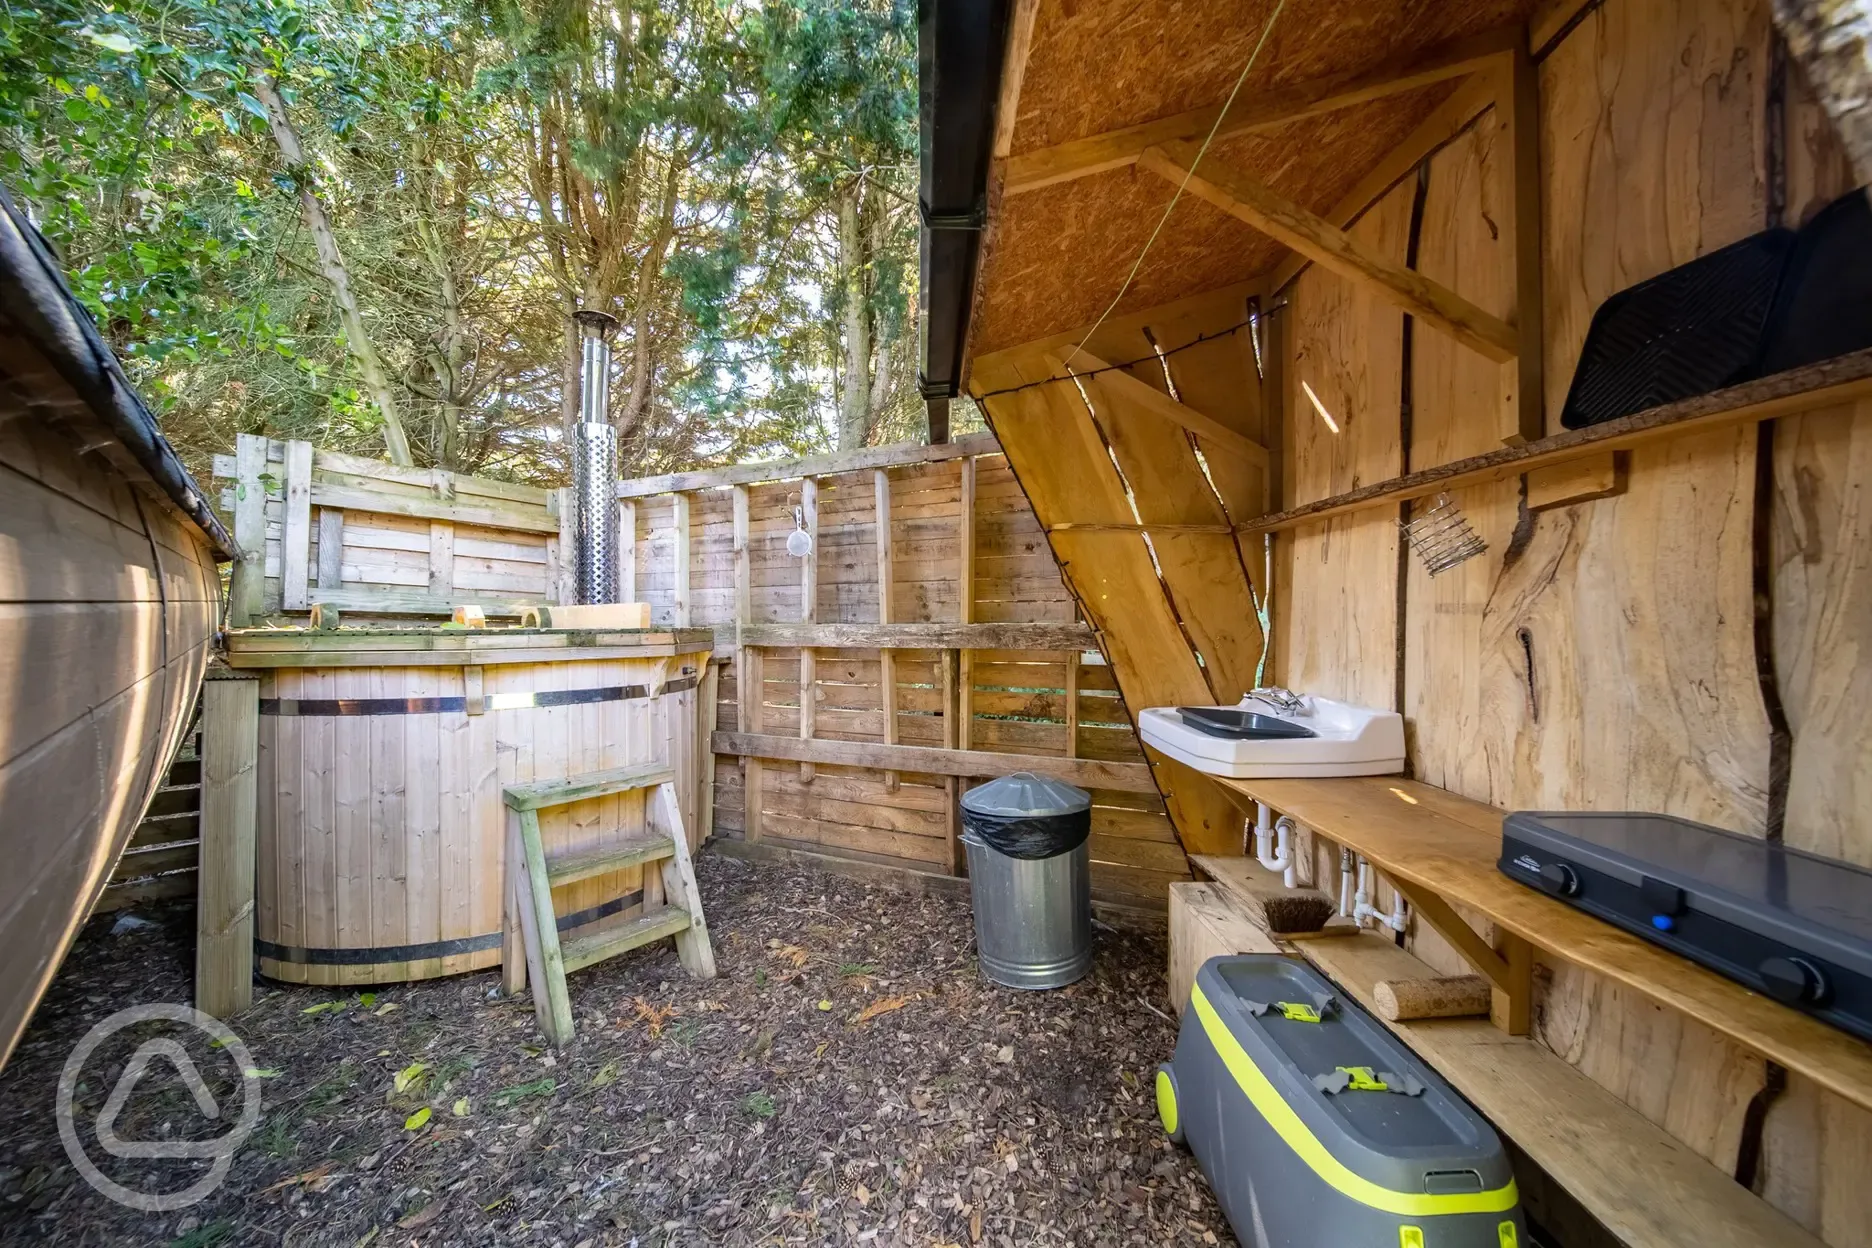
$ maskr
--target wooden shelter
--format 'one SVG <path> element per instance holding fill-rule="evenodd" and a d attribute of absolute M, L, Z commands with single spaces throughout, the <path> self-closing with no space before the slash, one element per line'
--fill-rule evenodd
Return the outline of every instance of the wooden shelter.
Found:
<path fill-rule="evenodd" d="M 1872 470 L 1872 351 L 1833 359 L 1576 431 L 1558 422 L 1592 314 L 1613 293 L 1775 224 L 1798 225 L 1859 180 L 1822 97 L 1779 33 L 1768 0 L 1255 1 L 1142 7 L 1111 0 L 934 6 L 935 73 L 925 72 L 938 109 L 977 119 L 978 158 L 927 164 L 925 277 L 932 343 L 959 342 L 960 367 L 926 359 L 927 393 L 966 390 L 985 411 L 1128 706 L 1230 703 L 1256 684 L 1273 684 L 1400 712 L 1407 720 L 1410 779 L 1219 782 L 1154 754 L 1151 762 L 1183 846 L 1193 855 L 1240 855 L 1244 815 L 1262 801 L 1300 823 L 1304 882 L 1325 882 L 1345 848 L 1377 869 L 1382 908 L 1401 890 L 1413 915 L 1401 949 L 1369 939 L 1299 945 L 1356 995 L 1383 979 L 1474 971 L 1489 982 L 1494 1024 L 1398 1024 L 1531 1161 L 1525 1185 L 1535 1217 L 1567 1244 L 1864 1243 L 1872 1192 L 1862 1180 L 1872 1143 L 1872 1048 L 1505 880 L 1494 868 L 1502 813 L 1514 809 L 1654 810 L 1872 865 L 1871 738 L 1865 730 L 1871 572 L 1860 501 Z M 1399 531 L 1442 493 L 1464 512 L 1487 552 L 1432 578 Z M 1271 946 L 1266 935 L 1215 918 L 1224 883 L 1173 888 L 1172 927 L 1212 951 Z M 992 99 L 944 105 L 942 58 L 969 27 L 1001 68 Z"/>

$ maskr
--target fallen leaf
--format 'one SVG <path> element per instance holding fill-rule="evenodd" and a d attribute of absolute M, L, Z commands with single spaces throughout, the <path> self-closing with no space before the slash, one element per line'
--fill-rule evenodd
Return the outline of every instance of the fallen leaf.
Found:
<path fill-rule="evenodd" d="M 245 1077 L 259 1079 L 277 1078 L 284 1072 L 278 1068 L 261 1068 L 249 1067 L 244 1069 L 243 1073 Z"/>
<path fill-rule="evenodd" d="M 773 950 L 776 957 L 790 962 L 796 968 L 803 967 L 808 960 L 810 955 L 803 948 L 774 940 L 769 942 L 769 947 Z"/>
<path fill-rule="evenodd" d="M 445 1198 L 431 1201 L 420 1209 L 399 1220 L 397 1224 L 399 1228 L 406 1230 L 414 1230 L 426 1225 L 435 1220 L 442 1212 L 446 1202 Z"/>
<path fill-rule="evenodd" d="M 431 1117 L 431 1111 L 429 1107 L 425 1106 L 408 1117 L 405 1121 L 404 1126 L 406 1130 L 419 1130 L 427 1124 Z"/>
<path fill-rule="evenodd" d="M 471 1109 L 469 1098 L 464 1097 L 458 1099 L 453 1103 L 452 1112 L 456 1118 L 469 1116 Z"/>
<path fill-rule="evenodd" d="M 1005 1045 L 1000 1048 L 996 1055 L 996 1060 L 1000 1063 L 1006 1064 L 1012 1062 L 1014 1057 L 1013 1045 Z"/>
<path fill-rule="evenodd" d="M 860 1181 L 853 1194 L 861 1206 L 867 1206 L 872 1194 L 864 1184 Z"/>
<path fill-rule="evenodd" d="M 370 1008 L 376 1004 L 376 994 L 372 992 L 358 994 L 358 1003 L 365 1008 Z"/>
<path fill-rule="evenodd" d="M 820 999 L 817 1004 L 817 1009 L 822 1012 L 829 1012 L 833 1007 L 829 999 Z"/>
<path fill-rule="evenodd" d="M 665 1023 L 670 1019 L 679 1015 L 681 1011 L 672 1004 L 660 1007 L 652 1005 L 640 996 L 633 999 L 637 1015 L 621 1025 L 627 1029 L 634 1026 L 637 1021 L 645 1021 L 651 1039 L 660 1038 Z"/>
<path fill-rule="evenodd" d="M 883 1014 L 900 1009 L 917 999 L 915 995 L 887 997 L 874 1001 L 863 1008 L 851 1021 L 854 1026 L 865 1023 Z"/>
<path fill-rule="evenodd" d="M 590 1088 L 600 1088 L 610 1085 L 616 1081 L 618 1070 L 618 1063 L 613 1060 L 605 1063 L 593 1077 L 589 1084 Z"/>
<path fill-rule="evenodd" d="M 428 1068 L 427 1063 L 415 1062 L 396 1073 L 393 1079 L 393 1086 L 394 1092 L 400 1094 L 409 1090 L 418 1083 Z"/>
<path fill-rule="evenodd" d="M 295 1175 L 264 1188 L 258 1194 L 262 1195 L 295 1185 L 311 1185 L 331 1172 L 334 1163 L 326 1162 L 312 1169 Z"/>
<path fill-rule="evenodd" d="M 378 1017 L 382 1017 L 400 1008 L 400 1004 L 393 1002 L 386 1002 L 373 1011 L 374 1016 Z"/>
<path fill-rule="evenodd" d="M 342 1011 L 347 1003 L 336 1001 L 328 1001 L 306 1008 L 301 1011 L 303 1015 L 313 1015 L 322 1013 Z"/>

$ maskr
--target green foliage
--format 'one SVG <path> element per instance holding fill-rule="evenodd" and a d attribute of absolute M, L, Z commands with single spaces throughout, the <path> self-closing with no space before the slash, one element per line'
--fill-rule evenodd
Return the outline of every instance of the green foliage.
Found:
<path fill-rule="evenodd" d="M 595 305 L 620 317 L 613 408 L 631 473 L 815 451 L 834 443 L 839 399 L 854 384 L 843 348 L 849 271 L 858 273 L 872 345 L 875 440 L 922 434 L 914 384 L 915 15 L 905 0 L 188 0 L 0 0 L 0 177 L 46 233 L 87 307 L 197 473 L 241 431 L 302 438 L 351 453 L 382 454 L 382 422 L 342 331 L 331 287 L 255 84 L 274 80 L 307 151 L 310 186 L 329 218 L 367 327 L 402 406 L 418 461 L 547 484 L 562 479 L 562 397 L 570 312 Z M 864 254 L 840 252 L 838 206 L 855 196 L 866 216 Z"/>

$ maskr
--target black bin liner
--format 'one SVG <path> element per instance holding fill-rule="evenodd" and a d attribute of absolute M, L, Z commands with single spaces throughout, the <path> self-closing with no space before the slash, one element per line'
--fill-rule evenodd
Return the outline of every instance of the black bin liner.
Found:
<path fill-rule="evenodd" d="M 969 791 L 961 800 L 963 829 L 1002 854 L 1015 858 L 1033 860 L 1050 858 L 1079 848 L 1090 836 L 1090 795 L 1083 790 L 1056 780 L 1025 772 L 997 779 Z"/>

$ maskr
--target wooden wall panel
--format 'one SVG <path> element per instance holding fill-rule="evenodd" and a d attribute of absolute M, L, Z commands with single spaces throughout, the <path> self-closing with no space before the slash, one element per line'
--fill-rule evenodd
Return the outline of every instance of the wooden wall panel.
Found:
<path fill-rule="evenodd" d="M 1294 506 L 1397 474 L 1401 468 L 1399 437 L 1402 384 L 1402 313 L 1364 289 L 1314 265 L 1291 288 L 1286 331 L 1289 352 L 1284 506 Z M 1285 575 L 1283 606 L 1276 608 L 1276 650 L 1283 682 L 1293 688 L 1371 706 L 1391 707 L 1395 701 L 1397 650 L 1395 593 L 1399 536 L 1393 514 L 1376 511 L 1294 531 L 1276 542 Z M 1406 254 L 1414 188 L 1405 184 L 1389 194 L 1350 231 L 1362 242 L 1401 263 Z M 1304 392 L 1309 386 L 1338 426 L 1336 434 Z"/>

